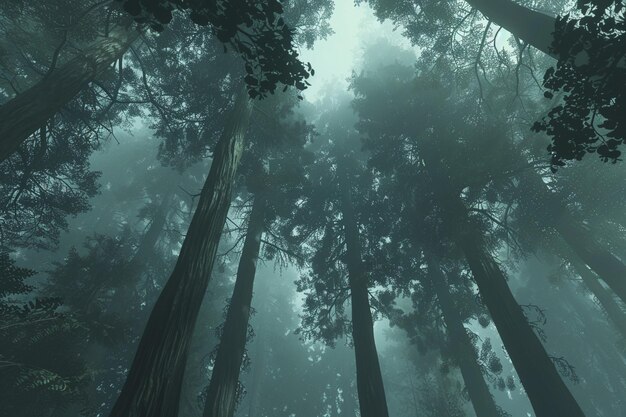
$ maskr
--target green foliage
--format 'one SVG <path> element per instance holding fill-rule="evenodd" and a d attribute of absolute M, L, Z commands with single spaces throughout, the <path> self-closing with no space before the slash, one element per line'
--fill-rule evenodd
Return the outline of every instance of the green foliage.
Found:
<path fill-rule="evenodd" d="M 249 0 L 243 1 L 213 1 L 195 0 L 191 1 L 171 0 L 167 1 L 151 0 L 117 0 L 123 3 L 124 9 L 133 16 L 137 22 L 150 24 L 153 29 L 160 31 L 171 21 L 175 10 L 184 10 L 189 12 L 189 19 L 199 26 L 210 25 L 217 39 L 224 44 L 229 44 L 243 59 L 245 63 L 244 67 L 247 74 L 244 78 L 251 98 L 262 97 L 275 92 L 278 83 L 304 90 L 308 84 L 305 80 L 314 73 L 309 63 L 305 65 L 298 60 L 298 53 L 294 44 L 294 32 L 281 16 L 283 9 L 282 4 L 276 0 L 257 2 Z"/>
<path fill-rule="evenodd" d="M 10 256 L 7 252 L 2 251 L 0 254 L 0 270 L 2 273 L 2 285 L 0 288 L 0 300 L 10 295 L 23 294 L 27 293 L 33 290 L 32 286 L 26 284 L 24 281 L 35 274 L 35 271 L 16 266 Z"/>
<path fill-rule="evenodd" d="M 548 149 L 552 156 L 551 161 L 553 170 L 571 160 L 580 160 L 588 153 L 596 153 L 602 161 L 618 162 L 621 155 L 620 147 L 626 139 L 626 125 L 624 121 L 626 110 L 626 63 L 623 56 L 626 46 L 626 9 L 622 1 L 588 0 L 578 0 L 578 12 L 565 15 L 557 19 L 553 49 L 559 60 L 556 66 L 546 71 L 544 79 L 545 95 L 550 100 L 554 95 L 562 96 L 562 101 L 557 102 L 544 119 L 534 124 L 533 131 L 544 131 L 553 138 Z"/>
<path fill-rule="evenodd" d="M 86 402 L 87 396 L 85 391 L 86 383 L 90 378 L 89 372 L 79 355 L 84 346 L 84 341 L 87 336 L 86 327 L 72 315 L 62 311 L 64 306 L 59 299 L 49 297 L 41 298 L 34 295 L 34 288 L 23 281 L 33 275 L 34 271 L 16 267 L 13 261 L 5 252 L 0 257 L 0 276 L 4 277 L 0 284 L 0 395 L 3 411 L 9 415 L 34 416 L 46 415 L 52 410 Z M 31 401 L 35 397 L 39 401 Z"/>
<path fill-rule="evenodd" d="M 50 249 L 57 246 L 60 234 L 68 229 L 67 218 L 87 211 L 91 208 L 89 200 L 99 193 L 99 173 L 91 168 L 90 156 L 109 138 L 114 136 L 113 126 L 120 127 L 137 113 L 135 97 L 130 93 L 138 80 L 133 69 L 120 59 L 113 67 L 98 76 L 96 80 L 85 88 L 25 141 L 14 154 L 0 163 L 0 245 L 10 248 L 39 248 Z M 76 51 L 85 48 L 102 32 L 119 22 L 119 14 L 107 9 L 105 1 L 87 5 L 83 1 L 65 0 L 54 0 L 43 2 L 26 2 L 19 0 L 11 0 L 0 5 L 0 104 L 22 93 L 57 67 L 66 63 L 76 56 Z"/>

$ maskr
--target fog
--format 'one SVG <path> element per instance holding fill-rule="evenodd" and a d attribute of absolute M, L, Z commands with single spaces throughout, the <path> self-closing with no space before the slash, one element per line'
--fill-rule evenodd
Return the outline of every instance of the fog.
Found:
<path fill-rule="evenodd" d="M 147 0 L 30 2 L 10 0 L 0 7 L 0 417 L 626 417 L 626 170 L 620 154 L 624 138 L 623 10 L 619 1 L 549 2 L 477 0 L 431 1 L 165 1 Z"/>

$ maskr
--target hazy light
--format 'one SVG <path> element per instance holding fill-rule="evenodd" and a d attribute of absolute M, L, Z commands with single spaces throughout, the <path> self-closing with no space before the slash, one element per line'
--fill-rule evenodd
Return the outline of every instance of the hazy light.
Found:
<path fill-rule="evenodd" d="M 336 1 L 334 13 L 330 21 L 334 33 L 325 40 L 317 41 L 313 50 L 302 50 L 301 55 L 303 61 L 310 62 L 315 70 L 315 76 L 310 80 L 311 86 L 304 93 L 304 97 L 311 102 L 318 100 L 329 85 L 333 85 L 333 90 L 348 88 L 348 80 L 361 54 L 364 41 L 381 37 L 387 38 L 409 48 L 409 43 L 401 35 L 400 31 L 394 31 L 390 22 L 380 23 L 369 6 L 365 5 L 356 6 L 352 0 Z"/>

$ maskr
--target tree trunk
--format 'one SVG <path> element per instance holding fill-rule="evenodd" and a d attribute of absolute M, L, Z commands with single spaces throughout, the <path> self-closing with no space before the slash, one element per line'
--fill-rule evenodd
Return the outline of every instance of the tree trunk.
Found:
<path fill-rule="evenodd" d="M 428 269 L 435 289 L 449 337 L 449 341 L 456 361 L 459 367 L 472 404 L 477 416 L 484 417 L 500 417 L 496 404 L 485 381 L 482 371 L 478 363 L 475 349 L 468 336 L 461 317 L 452 299 L 445 277 L 436 261 L 432 259 L 428 263 Z"/>
<path fill-rule="evenodd" d="M 358 226 L 353 207 L 347 178 L 342 178 L 342 209 L 344 229 L 346 244 L 346 261 L 348 270 L 352 309 L 352 333 L 356 360 L 357 388 L 361 417 L 388 417 L 388 412 L 385 393 L 375 342 L 372 317 L 370 307 L 367 275 L 362 262 Z"/>
<path fill-rule="evenodd" d="M 128 28 L 118 28 L 111 31 L 108 37 L 101 38 L 96 41 L 82 53 L 59 68 L 53 71 L 27 90 L 0 106 L 0 163 L 9 157 L 30 135 L 34 133 L 76 96 L 79 92 L 112 64 L 122 56 L 139 35 L 139 31 Z"/>
<path fill-rule="evenodd" d="M 583 282 L 596 298 L 609 319 L 617 329 L 623 338 L 626 339 L 626 315 L 624 311 L 617 303 L 610 292 L 602 286 L 597 277 L 597 276 L 577 259 L 573 256 L 567 258 L 567 259 L 581 278 Z"/>
<path fill-rule="evenodd" d="M 264 198 L 260 193 L 255 196 L 237 272 L 237 276 L 233 294 L 231 299 L 207 393 L 207 398 L 203 413 L 203 417 L 233 417 L 237 403 L 237 389 L 239 381 L 240 370 L 245 350 L 256 269 L 264 226 L 265 214 L 265 203 Z"/>
<path fill-rule="evenodd" d="M 177 415 L 182 380 L 190 341 L 198 314 L 212 271 L 220 238 L 230 204 L 233 182 L 243 150 L 244 136 L 247 130 L 252 106 L 246 91 L 243 87 L 236 97 L 234 108 L 214 152 L 210 171 L 200 196 L 198 204 L 185 238 L 176 264 L 152 311 L 121 393 L 111 413 L 111 417 L 173 417 Z"/>
<path fill-rule="evenodd" d="M 466 221 L 466 230 L 457 241 L 465 256 L 479 289 L 481 297 L 488 309 L 500 336 L 527 393 L 537 417 L 584 417 L 583 412 L 561 378 L 542 344 L 530 326 L 521 308 L 516 301 L 508 286 L 506 278 L 491 254 L 486 251 L 481 236 L 475 232 L 467 229 L 473 227 Z"/>
<path fill-rule="evenodd" d="M 583 262 L 587 265 L 626 303 L 626 265 L 606 249 L 592 237 L 590 231 L 586 229 L 583 225 L 579 224 L 567 213 L 562 213 L 556 220 L 554 227 L 569 246 Z"/>
<path fill-rule="evenodd" d="M 164 230 L 167 219 L 168 210 L 174 196 L 172 194 L 164 196 L 147 231 L 143 236 L 136 252 L 131 262 L 134 268 L 142 269 L 153 253 L 156 245 L 160 237 Z"/>
<path fill-rule="evenodd" d="M 534 11 L 526 7 L 520 5 L 511 0 L 465 0 L 468 4 L 477 9 L 488 19 L 494 23 L 502 27 L 520 39 L 546 54 L 557 58 L 551 49 L 551 45 L 554 39 L 554 34 L 556 20 L 555 18 L 540 12 Z"/>
<path fill-rule="evenodd" d="M 548 213 L 536 213 L 538 223 L 543 223 L 555 229 L 575 254 L 609 286 L 622 301 L 626 303 L 626 265 L 597 241 L 589 230 L 580 222 L 574 219 L 567 208 L 555 193 L 551 192 L 538 174 L 533 172 L 523 178 L 531 190 L 549 209 Z"/>

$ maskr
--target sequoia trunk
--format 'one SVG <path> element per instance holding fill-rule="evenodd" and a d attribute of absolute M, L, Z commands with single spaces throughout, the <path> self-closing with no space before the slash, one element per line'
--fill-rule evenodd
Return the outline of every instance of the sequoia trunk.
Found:
<path fill-rule="evenodd" d="M 489 311 L 500 336 L 527 393 L 537 417 L 584 417 L 583 412 L 561 378 L 542 344 L 530 326 L 522 310 L 510 290 L 505 276 L 491 254 L 486 251 L 480 235 L 475 230 L 462 234 L 458 241 L 478 286 L 481 297 Z"/>
<path fill-rule="evenodd" d="M 250 216 L 245 239 L 237 271 L 237 276 L 233 293 L 230 303 L 207 393 L 207 398 L 203 413 L 203 417 L 232 417 L 236 407 L 238 382 L 245 349 L 257 261 L 264 229 L 265 209 L 264 197 L 257 193 L 254 199 L 253 207 Z"/>
<path fill-rule="evenodd" d="M 369 301 L 368 281 L 361 257 L 361 248 L 358 227 L 351 199 L 350 188 L 346 182 L 347 178 L 343 178 L 342 187 L 342 206 L 343 222 L 346 244 L 346 260 L 348 271 L 351 294 L 352 316 L 352 331 L 356 362 L 357 383 L 360 411 L 361 417 L 388 417 L 388 412 L 384 387 L 378 358 L 373 329 L 373 323 Z"/>
<path fill-rule="evenodd" d="M 59 68 L 55 69 L 27 90 L 0 106 L 0 162 L 9 157 L 32 134 L 42 127 L 47 120 L 57 113 L 79 93 L 83 88 L 122 56 L 139 35 L 138 31 L 128 28 L 116 28 L 106 37 L 101 38 L 96 41 L 82 53 Z"/>
<path fill-rule="evenodd" d="M 177 415 L 181 386 L 189 345 L 202 300 L 206 291 L 215 259 L 217 248 L 230 204 L 233 182 L 243 150 L 244 136 L 247 130 L 252 106 L 246 91 L 242 89 L 236 98 L 235 105 L 221 137 L 214 151 L 212 164 L 176 264 L 152 311 L 121 393 L 110 415 L 114 417 L 173 417 Z"/>
<path fill-rule="evenodd" d="M 459 367 L 472 404 L 477 416 L 484 417 L 500 417 L 499 412 L 483 376 L 482 371 L 478 363 L 475 349 L 467 334 L 460 315 L 454 304 L 444 275 L 436 261 L 430 260 L 428 264 L 428 268 L 439 303 L 447 329 L 450 344 L 457 363 Z"/>

